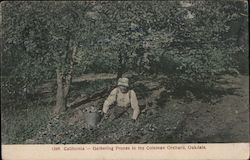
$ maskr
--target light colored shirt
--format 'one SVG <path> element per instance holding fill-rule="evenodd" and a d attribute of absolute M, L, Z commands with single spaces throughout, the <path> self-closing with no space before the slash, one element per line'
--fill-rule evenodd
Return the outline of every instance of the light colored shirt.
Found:
<path fill-rule="evenodd" d="M 129 107 L 127 106 L 131 105 L 133 112 L 132 119 L 137 119 L 138 116 L 140 112 L 138 104 L 138 101 L 135 92 L 132 90 L 131 90 L 126 93 L 122 93 L 119 88 L 118 86 L 117 88 L 113 89 L 108 97 L 105 101 L 103 107 L 103 112 L 106 113 L 107 113 L 108 109 L 109 109 L 110 105 L 114 104 L 116 101 L 117 106 L 124 107 Z M 130 97 L 129 95 L 130 93 Z"/>

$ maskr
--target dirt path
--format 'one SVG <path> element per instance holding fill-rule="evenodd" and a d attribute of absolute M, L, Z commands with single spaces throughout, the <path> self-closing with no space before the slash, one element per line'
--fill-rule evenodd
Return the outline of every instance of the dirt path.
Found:
<path fill-rule="evenodd" d="M 87 81 L 104 80 L 109 79 L 114 79 L 116 78 L 116 74 L 100 73 L 102 74 L 86 74 L 79 77 L 73 78 L 72 82 L 74 83 L 78 82 Z"/>

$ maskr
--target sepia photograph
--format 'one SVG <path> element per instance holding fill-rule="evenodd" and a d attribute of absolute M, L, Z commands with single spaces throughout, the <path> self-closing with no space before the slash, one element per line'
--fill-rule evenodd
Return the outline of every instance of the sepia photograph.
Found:
<path fill-rule="evenodd" d="M 121 144 L 120 149 L 117 145 L 116 150 L 128 150 L 134 147 L 127 148 L 122 145 L 165 144 L 186 144 L 190 146 L 145 146 L 144 150 L 170 150 L 205 149 L 206 146 L 191 144 L 215 144 L 242 143 L 249 144 L 249 33 L 248 0 L 222 0 L 216 1 L 198 0 L 171 0 L 167 1 L 1 1 L 1 142 L 1 146 L 32 145 L 74 145 L 63 150 L 88 150 L 88 147 L 72 147 L 78 144 L 97 145 L 90 148 L 93 152 L 99 150 L 112 151 L 114 144 Z M 61 150 L 55 146 L 52 150 Z"/>

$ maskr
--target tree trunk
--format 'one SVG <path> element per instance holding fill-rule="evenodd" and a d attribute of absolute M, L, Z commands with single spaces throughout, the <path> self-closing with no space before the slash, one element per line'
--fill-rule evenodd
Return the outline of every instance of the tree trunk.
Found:
<path fill-rule="evenodd" d="M 64 96 L 64 89 L 63 80 L 63 76 L 62 72 L 58 69 L 57 70 L 57 87 L 56 102 L 56 106 L 54 108 L 54 114 L 58 114 L 64 111 L 65 111 L 66 107 L 66 100 Z"/>
<path fill-rule="evenodd" d="M 65 65 L 69 66 L 68 67 L 68 70 L 64 72 L 62 70 L 58 69 L 56 70 L 57 74 L 57 89 L 56 100 L 56 104 L 54 108 L 54 114 L 56 114 L 57 115 L 66 110 L 67 100 L 69 92 L 72 79 L 72 75 L 74 62 L 74 57 L 76 53 L 76 45 L 73 45 L 73 47 L 70 47 L 67 57 L 66 63 L 67 62 L 69 63 Z"/>

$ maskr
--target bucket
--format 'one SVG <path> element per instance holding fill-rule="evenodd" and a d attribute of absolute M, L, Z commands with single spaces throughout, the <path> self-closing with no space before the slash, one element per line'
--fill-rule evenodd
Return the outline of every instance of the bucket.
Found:
<path fill-rule="evenodd" d="M 101 117 L 100 113 L 96 112 L 85 112 L 84 114 L 85 122 L 91 127 L 96 127 L 96 125 L 100 122 L 101 118 Z"/>

